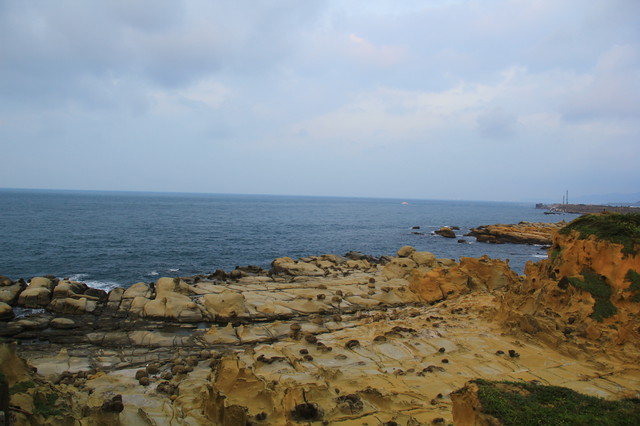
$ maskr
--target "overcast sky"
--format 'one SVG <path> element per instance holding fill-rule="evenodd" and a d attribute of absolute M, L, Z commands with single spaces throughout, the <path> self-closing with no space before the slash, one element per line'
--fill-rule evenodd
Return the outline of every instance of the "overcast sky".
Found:
<path fill-rule="evenodd" d="M 640 191 L 640 0 L 546 0 L 298 1 L 57 0 L 0 0 L 0 187 L 316 195 L 483 200 L 558 199 L 567 188 L 573 196 L 604 193 L 636 193 Z"/>

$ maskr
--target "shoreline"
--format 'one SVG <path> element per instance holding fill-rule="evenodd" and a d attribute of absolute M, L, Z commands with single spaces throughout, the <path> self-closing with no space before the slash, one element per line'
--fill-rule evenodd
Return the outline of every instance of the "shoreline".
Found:
<path fill-rule="evenodd" d="M 130 424 L 147 419 L 160 424 L 170 417 L 194 424 L 224 423 L 225 418 L 233 423 L 274 424 L 321 421 L 340 422 L 359 421 L 409 424 L 453 421 L 452 393 L 472 378 L 540 381 L 613 398 L 618 394 L 607 386 L 608 380 L 627 380 L 624 388 L 631 392 L 637 382 L 627 377 L 622 363 L 594 352 L 586 361 L 574 356 L 569 342 L 541 352 L 540 343 L 495 321 L 496 299 L 523 280 L 505 262 L 488 258 L 463 258 L 457 262 L 404 246 L 392 257 L 318 255 L 297 259 L 275 258 L 269 270 L 249 267 L 202 276 L 158 279 L 153 285 L 139 283 L 105 293 L 74 282 L 36 278 L 18 295 L 17 304 L 48 309 L 42 314 L 0 321 L 0 335 L 22 343 L 12 347 L 15 354 L 29 361 L 20 383 L 34 383 L 34 392 L 44 392 L 41 387 L 54 382 L 58 400 L 68 405 L 54 405 L 55 411 L 83 407 L 81 416 L 97 423 Z M 606 364 L 607 380 L 574 381 L 597 359 Z M 21 412 L 32 413 L 27 390 L 21 394 Z M 546 374 L 548 361 L 554 364 L 554 375 Z M 62 420 L 52 415 L 49 425 Z M 247 391 L 260 397 L 247 399 Z"/>
<path fill-rule="evenodd" d="M 537 209 L 547 209 L 551 213 L 583 214 L 606 213 L 604 212 L 613 213 L 621 213 L 625 214 L 632 213 L 640 213 L 640 207 L 626 206 L 594 205 L 596 204 L 544 204 L 540 203 L 535 205 Z"/>

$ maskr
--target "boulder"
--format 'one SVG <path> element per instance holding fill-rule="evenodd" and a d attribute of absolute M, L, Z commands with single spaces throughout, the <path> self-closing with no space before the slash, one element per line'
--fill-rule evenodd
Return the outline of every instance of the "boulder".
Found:
<path fill-rule="evenodd" d="M 456 235 L 454 231 L 449 227 L 443 227 L 433 232 L 437 235 L 439 235 L 446 238 L 456 238 Z"/>
<path fill-rule="evenodd" d="M 77 297 L 83 294 L 88 288 L 86 284 L 78 282 L 74 282 L 65 280 L 61 280 L 53 289 L 53 299 L 58 298 Z"/>
<path fill-rule="evenodd" d="M 382 271 L 382 275 L 388 280 L 396 278 L 403 278 L 408 277 L 413 269 L 417 268 L 417 263 L 413 260 L 409 258 L 404 257 L 393 258 L 393 259 L 385 265 Z"/>
<path fill-rule="evenodd" d="M 27 308 L 40 308 L 45 306 L 50 303 L 51 295 L 51 290 L 45 287 L 32 287 L 31 285 L 21 292 L 18 299 L 18 305 L 23 306 Z"/>
<path fill-rule="evenodd" d="M 271 265 L 271 274 L 282 274 L 296 276 L 324 276 L 326 272 L 314 264 L 300 261 L 295 261 L 288 257 L 282 257 L 274 260 Z"/>
<path fill-rule="evenodd" d="M 213 319 L 222 318 L 243 317 L 249 314 L 246 304 L 245 297 L 240 293 L 229 291 L 223 291 L 222 293 L 216 294 L 208 294 L 203 296 L 203 302 L 206 310 Z"/>
<path fill-rule="evenodd" d="M 36 277 L 32 278 L 29 284 L 29 288 L 46 288 L 51 291 L 52 289 L 53 291 L 54 284 L 52 280 L 48 278 L 44 277 Z"/>
<path fill-rule="evenodd" d="M 413 253 L 416 251 L 414 247 L 410 246 L 407 245 L 400 248 L 397 253 L 397 256 L 403 258 L 408 257 Z"/>
<path fill-rule="evenodd" d="M 75 321 L 69 318 L 65 318 L 59 317 L 61 318 L 55 318 L 51 320 L 50 325 L 52 328 L 61 329 L 70 329 L 78 327 L 78 326 Z"/>
<path fill-rule="evenodd" d="M 137 297 L 141 297 L 150 298 L 152 292 L 150 288 L 144 282 L 140 282 L 134 284 L 125 290 L 121 297 L 123 299 L 133 299 Z"/>
<path fill-rule="evenodd" d="M 148 318 L 167 320 L 173 320 L 181 322 L 186 322 L 201 321 L 203 316 L 196 303 L 192 301 L 190 297 L 177 293 L 163 292 L 162 295 L 145 303 L 142 309 L 142 316 Z"/>
<path fill-rule="evenodd" d="M 429 252 L 422 252 L 414 251 L 410 256 L 411 259 L 414 260 L 419 267 L 432 267 L 436 261 L 436 257 L 433 253 Z"/>
<path fill-rule="evenodd" d="M 470 291 L 469 282 L 469 276 L 457 266 L 452 267 L 438 267 L 423 273 L 417 270 L 413 273 L 409 286 L 410 290 L 417 294 L 420 298 L 426 302 L 431 303 L 461 295 Z"/>
<path fill-rule="evenodd" d="M 473 289 L 481 289 L 492 290 L 514 285 L 518 280 L 518 275 L 510 269 L 508 262 L 497 259 L 492 259 L 485 255 L 479 258 L 462 257 L 460 261 L 460 267 L 470 278 L 470 284 Z"/>
<path fill-rule="evenodd" d="M 9 320 L 13 318 L 14 314 L 13 310 L 11 306 L 3 302 L 0 302 L 0 320 Z"/>
<path fill-rule="evenodd" d="M 155 287 L 157 297 L 170 293 L 186 295 L 192 294 L 191 288 L 185 282 L 178 278 L 170 278 L 164 277 L 157 280 Z"/>
<path fill-rule="evenodd" d="M 83 297 L 78 299 L 69 297 L 67 298 L 54 298 L 48 306 L 50 311 L 60 314 L 80 314 L 91 313 L 95 311 L 97 306 L 97 302 Z"/>
<path fill-rule="evenodd" d="M 17 282 L 10 285 L 0 287 L 0 302 L 6 303 L 11 305 L 15 304 L 21 291 L 23 291 L 26 287 L 25 283 Z"/>

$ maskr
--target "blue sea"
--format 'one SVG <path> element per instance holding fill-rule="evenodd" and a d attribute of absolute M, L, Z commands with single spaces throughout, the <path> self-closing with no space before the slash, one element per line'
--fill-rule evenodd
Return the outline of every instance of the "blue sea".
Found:
<path fill-rule="evenodd" d="M 486 254 L 494 258 L 509 259 L 513 269 L 522 274 L 526 261 L 546 258 L 546 251 L 536 246 L 508 244 L 498 245 L 478 243 L 471 237 L 462 237 L 472 227 L 487 224 L 571 220 L 573 215 L 557 216 L 545 215 L 532 204 L 520 203 L 287 196 L 34 190 L 4 190 L 0 191 L 0 274 L 16 279 L 50 274 L 82 281 L 99 288 L 127 287 L 136 282 L 151 282 L 162 276 L 188 276 L 223 269 L 229 271 L 240 265 L 257 265 L 267 269 L 274 258 L 284 256 L 296 258 L 330 253 L 335 254 L 357 251 L 374 256 L 394 255 L 401 246 L 410 245 L 421 251 L 430 251 L 442 258 L 476 257 Z M 469 240 L 469 245 L 434 235 L 432 231 L 444 226 L 460 226 L 459 238 Z"/>

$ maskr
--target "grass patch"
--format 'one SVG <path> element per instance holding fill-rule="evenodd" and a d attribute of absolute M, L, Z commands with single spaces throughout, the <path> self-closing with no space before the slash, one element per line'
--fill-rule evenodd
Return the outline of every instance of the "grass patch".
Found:
<path fill-rule="evenodd" d="M 479 387 L 478 395 L 483 408 L 484 413 L 492 415 L 500 420 L 506 425 L 516 425 L 520 426 L 539 425 L 640 425 L 640 401 L 636 399 L 630 400 L 610 401 L 582 394 L 566 388 L 553 386 L 544 386 L 520 382 L 492 382 L 479 379 L 474 381 Z"/>
<path fill-rule="evenodd" d="M 589 316 L 600 322 L 609 317 L 617 313 L 617 308 L 611 303 L 610 299 L 612 292 L 611 288 L 606 282 L 604 278 L 590 270 L 584 269 L 581 273 L 584 279 L 581 279 L 577 277 L 568 277 L 569 283 L 575 287 L 589 292 L 595 298 L 595 303 L 593 309 L 593 313 Z"/>
<path fill-rule="evenodd" d="M 9 392 L 11 395 L 19 393 L 23 393 L 27 391 L 28 389 L 33 388 L 37 385 L 34 382 L 29 380 L 30 381 L 24 381 L 17 383 L 10 388 Z"/>
<path fill-rule="evenodd" d="M 640 302 L 640 274 L 634 270 L 629 269 L 625 276 L 625 281 L 630 282 L 630 286 L 625 291 L 633 291 L 637 293 L 630 299 L 634 302 Z"/>
<path fill-rule="evenodd" d="M 55 405 L 58 399 L 58 395 L 54 393 L 50 393 L 45 395 L 44 399 L 40 398 L 36 398 L 34 402 L 34 414 L 41 415 L 46 418 L 63 414 L 61 410 L 56 408 Z"/>
<path fill-rule="evenodd" d="M 552 249 L 549 254 L 549 257 L 552 262 L 556 260 L 559 255 L 560 255 L 561 251 L 559 248 L 556 247 Z"/>
<path fill-rule="evenodd" d="M 637 253 L 635 246 L 640 244 L 640 213 L 619 214 L 620 213 L 592 214 L 582 216 L 574 220 L 558 232 L 567 236 L 572 231 L 578 231 L 580 239 L 586 239 L 590 236 L 593 235 L 600 239 L 623 245 L 622 253 L 626 255 L 634 255 Z"/>

